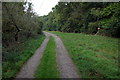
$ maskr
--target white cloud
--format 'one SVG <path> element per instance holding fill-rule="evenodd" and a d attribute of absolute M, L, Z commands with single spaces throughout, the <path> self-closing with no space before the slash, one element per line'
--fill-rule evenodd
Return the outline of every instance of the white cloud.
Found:
<path fill-rule="evenodd" d="M 31 0 L 32 4 L 33 4 L 33 8 L 36 13 L 41 16 L 46 15 L 51 11 L 52 11 L 52 8 L 57 4 L 59 0 Z"/>

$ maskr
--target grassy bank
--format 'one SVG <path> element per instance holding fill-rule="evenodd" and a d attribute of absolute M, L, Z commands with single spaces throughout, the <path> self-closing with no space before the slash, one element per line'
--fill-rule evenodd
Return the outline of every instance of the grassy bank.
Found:
<path fill-rule="evenodd" d="M 86 35 L 81 33 L 81 34 L 70 33 L 54 32 L 50 32 L 57 35 L 61 38 L 71 57 L 73 61 L 76 65 L 82 78 L 118 78 L 120 76 L 120 72 L 118 72 L 119 66 L 120 64 L 118 64 L 118 39 L 107 37 L 95 35 Z"/>
<path fill-rule="evenodd" d="M 13 49 L 9 50 L 8 52 L 4 52 L 2 56 L 3 61 L 2 64 L 3 68 L 2 66 L 2 77 L 5 78 L 15 77 L 16 73 L 20 70 L 24 63 L 33 55 L 35 51 L 40 45 L 43 41 L 45 37 L 45 36 L 42 35 L 40 36 L 35 39 L 31 39 L 27 41 L 26 42 L 21 44 L 17 46 Z"/>
<path fill-rule="evenodd" d="M 55 44 L 54 39 L 53 37 L 50 37 L 50 39 L 47 45 L 42 58 L 39 65 L 37 70 L 35 74 L 35 77 L 38 78 L 58 78 L 59 76 L 59 74 L 57 70 L 56 57 L 56 52 L 55 48 L 56 48 Z"/>

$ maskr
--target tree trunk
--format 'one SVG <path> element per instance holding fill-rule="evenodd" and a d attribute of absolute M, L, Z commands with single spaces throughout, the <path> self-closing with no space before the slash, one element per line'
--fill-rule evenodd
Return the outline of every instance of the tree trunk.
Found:
<path fill-rule="evenodd" d="M 8 12 L 8 13 L 10 16 L 8 17 L 12 20 L 13 24 L 17 30 L 16 34 L 15 32 L 15 38 L 14 36 L 16 42 L 17 40 L 18 42 L 18 34 L 20 31 L 19 27 L 17 26 L 14 19 L 12 14 L 10 14 L 9 9 L 8 9 L 6 5 L 4 3 L 4 6 Z M 12 9 L 13 9 L 13 8 L 12 7 Z"/>

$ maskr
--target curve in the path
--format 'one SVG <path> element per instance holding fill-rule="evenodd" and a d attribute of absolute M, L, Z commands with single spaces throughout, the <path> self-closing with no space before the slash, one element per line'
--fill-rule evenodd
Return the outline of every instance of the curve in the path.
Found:
<path fill-rule="evenodd" d="M 49 36 L 47 35 L 46 34 L 46 38 L 40 47 L 40 48 L 37 49 L 35 53 L 26 63 L 22 68 L 18 74 L 17 74 L 16 78 L 34 78 L 34 75 L 38 65 L 39 65 L 41 57 L 42 57 L 43 53 L 44 50 L 49 40 Z"/>
<path fill-rule="evenodd" d="M 58 66 L 58 70 L 59 68 L 61 78 L 80 78 L 77 72 L 77 70 L 71 59 L 68 54 L 68 53 L 63 44 L 60 38 L 57 36 L 51 33 L 43 31 L 45 32 L 43 33 L 49 36 L 53 36 L 55 39 L 56 44 L 57 48 L 56 46 L 56 53 L 58 54 L 56 54 Z"/>

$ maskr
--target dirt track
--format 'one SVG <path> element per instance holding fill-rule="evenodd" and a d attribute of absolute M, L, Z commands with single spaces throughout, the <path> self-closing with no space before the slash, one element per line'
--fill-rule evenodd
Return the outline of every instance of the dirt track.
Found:
<path fill-rule="evenodd" d="M 58 66 L 58 70 L 59 68 L 61 78 L 79 78 L 79 76 L 77 72 L 77 70 L 71 59 L 68 54 L 68 53 L 63 44 L 60 38 L 57 36 L 53 34 L 46 32 L 43 33 L 49 36 L 51 36 L 55 38 L 56 46 L 56 53 L 58 54 L 56 54 Z"/>
<path fill-rule="evenodd" d="M 49 36 L 46 35 L 46 38 L 40 47 L 41 48 L 38 48 L 34 54 L 26 63 L 22 68 L 18 74 L 17 74 L 16 78 L 34 78 L 34 75 L 38 65 L 39 65 L 41 57 L 42 57 L 43 53 L 44 50 L 49 40 Z"/>
<path fill-rule="evenodd" d="M 57 36 L 51 33 L 46 32 L 42 32 L 46 35 L 46 38 L 40 47 L 40 48 L 37 49 L 35 53 L 26 63 L 22 68 L 18 74 L 17 74 L 16 78 L 34 78 L 34 75 L 38 65 L 39 65 L 40 61 L 41 57 L 42 59 L 43 51 L 44 51 L 47 44 L 49 40 L 49 36 L 51 36 L 55 38 L 56 46 L 56 56 L 57 60 L 56 60 L 58 65 L 58 69 L 60 73 L 60 77 L 63 78 L 79 78 L 79 76 L 77 72 L 77 70 L 71 59 L 68 54 L 68 53 L 65 48 L 60 38 Z"/>

